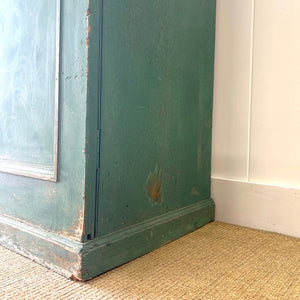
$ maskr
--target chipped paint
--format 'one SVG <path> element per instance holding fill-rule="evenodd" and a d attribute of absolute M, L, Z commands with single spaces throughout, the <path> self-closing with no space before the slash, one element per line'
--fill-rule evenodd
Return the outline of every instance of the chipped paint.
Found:
<path fill-rule="evenodd" d="M 38 263 L 45 266 L 49 269 L 66 277 L 71 278 L 73 274 L 77 275 L 82 268 L 82 260 L 80 253 L 83 244 L 77 242 L 73 242 L 55 234 L 49 232 L 37 227 L 33 227 L 32 224 L 27 225 L 26 223 L 1 215 L 0 218 L 0 241 L 1 245 Z"/>
<path fill-rule="evenodd" d="M 78 217 L 71 228 L 66 230 L 58 231 L 52 231 L 57 234 L 62 235 L 68 238 L 74 239 L 78 241 L 82 240 L 85 228 L 84 219 L 84 208 L 82 209 L 80 209 L 78 213 Z"/>
<path fill-rule="evenodd" d="M 156 164 L 153 172 L 150 172 L 148 176 L 145 184 L 145 188 L 147 192 L 147 197 L 148 195 L 149 200 L 152 200 L 157 203 L 161 203 L 162 201 L 161 193 L 162 179 L 162 175 L 161 168 Z"/>
<path fill-rule="evenodd" d="M 86 41 L 86 46 L 89 47 L 90 45 L 90 35 L 91 27 L 89 23 L 88 26 L 88 32 L 87 30 L 88 34 Z"/>
<path fill-rule="evenodd" d="M 89 18 L 91 15 L 90 5 L 90 1 L 88 1 L 88 7 L 86 13 L 86 15 L 88 23 L 87 37 L 86 42 L 87 47 L 91 46 L 90 45 L 90 37 L 91 27 Z"/>
<path fill-rule="evenodd" d="M 86 12 L 86 16 L 89 17 L 91 14 L 90 8 L 88 8 Z"/>
<path fill-rule="evenodd" d="M 86 12 L 87 21 L 88 25 L 87 30 L 86 47 L 89 48 L 90 46 L 90 38 L 91 28 L 90 19 L 89 19 L 91 15 L 90 4 L 89 0 L 88 2 L 88 8 Z M 86 71 L 86 75 L 90 74 L 89 73 L 89 67 L 87 63 Z M 89 52 L 88 55 L 89 57 Z"/>
<path fill-rule="evenodd" d="M 78 217 L 73 227 L 73 236 L 78 237 L 76 238 L 81 238 L 82 234 L 83 234 L 84 226 L 84 208 L 79 210 Z"/>

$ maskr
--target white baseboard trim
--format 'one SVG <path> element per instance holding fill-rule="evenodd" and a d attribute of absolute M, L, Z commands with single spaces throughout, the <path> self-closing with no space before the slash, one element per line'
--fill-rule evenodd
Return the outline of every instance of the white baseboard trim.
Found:
<path fill-rule="evenodd" d="M 215 220 L 257 229 L 270 231 L 300 238 L 300 190 L 296 188 L 292 188 L 279 186 L 267 185 L 237 181 L 228 179 L 212 178 L 212 183 L 211 191 L 216 207 Z"/>

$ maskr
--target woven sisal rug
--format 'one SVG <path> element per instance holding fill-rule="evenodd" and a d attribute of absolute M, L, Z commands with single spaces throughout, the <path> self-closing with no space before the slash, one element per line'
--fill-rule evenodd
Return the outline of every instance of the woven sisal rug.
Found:
<path fill-rule="evenodd" d="M 149 299 L 290 299 L 300 299 L 300 239 L 293 238 L 277 234 L 264 232 L 218 222 L 214 222 L 153 252 L 102 275 L 90 281 L 83 283 L 71 281 L 27 259 L 0 246 L 0 299 Z"/>

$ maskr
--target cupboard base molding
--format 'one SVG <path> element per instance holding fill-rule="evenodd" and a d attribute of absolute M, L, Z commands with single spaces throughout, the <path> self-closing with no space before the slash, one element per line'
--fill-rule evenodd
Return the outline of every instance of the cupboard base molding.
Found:
<path fill-rule="evenodd" d="M 0 243 L 4 246 L 45 266 L 50 269 L 69 278 L 82 281 L 90 279 L 102 273 L 145 254 L 198 228 L 214 220 L 215 206 L 212 199 L 207 199 L 194 204 L 124 229 L 105 236 L 99 237 L 85 243 L 78 242 L 44 230 L 40 228 L 34 227 L 5 216 L 0 216 Z"/>
<path fill-rule="evenodd" d="M 81 256 L 80 254 L 83 244 L 66 238 L 60 235 L 52 233 L 42 229 L 5 216 L 0 215 L 0 243 L 7 248 L 32 260 L 68 278 L 73 276 L 80 277 L 81 263 Z"/>

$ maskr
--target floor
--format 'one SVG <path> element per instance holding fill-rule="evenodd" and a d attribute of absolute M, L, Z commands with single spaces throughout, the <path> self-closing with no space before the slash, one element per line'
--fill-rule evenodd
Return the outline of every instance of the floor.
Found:
<path fill-rule="evenodd" d="M 218 222 L 213 222 L 187 235 L 148 254 L 85 283 L 71 281 L 19 255 L 0 246 L 0 299 L 169 299 L 300 299 L 300 239 L 293 238 L 273 233 L 264 232 Z"/>

